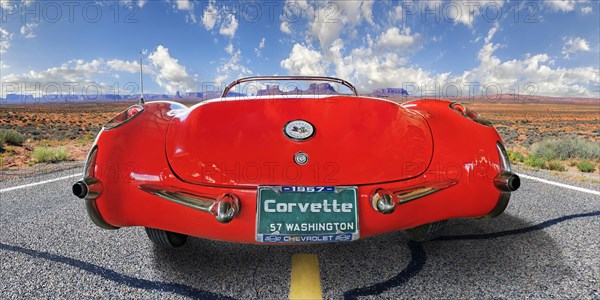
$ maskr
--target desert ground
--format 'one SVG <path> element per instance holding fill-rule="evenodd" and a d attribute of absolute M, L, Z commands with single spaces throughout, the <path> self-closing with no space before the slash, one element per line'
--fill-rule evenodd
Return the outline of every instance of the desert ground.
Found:
<path fill-rule="evenodd" d="M 492 122 L 509 147 L 527 147 L 544 139 L 560 137 L 567 135 L 578 136 L 596 142 L 600 142 L 600 104 L 555 104 L 533 103 L 513 103 L 507 104 L 499 103 L 475 103 L 467 106 L 474 109 Z"/>
<path fill-rule="evenodd" d="M 31 153 L 36 147 L 43 146 L 51 147 L 58 146 L 67 146 L 71 160 L 79 161 L 84 159 L 102 125 L 119 112 L 134 104 L 130 102 L 104 102 L 95 103 L 34 104 L 22 105 L 0 105 L 0 129 L 13 129 L 24 135 L 26 139 L 22 146 L 6 146 L 1 154 L 2 162 L 1 168 L 5 170 L 17 169 L 33 165 Z M 465 104 L 493 122 L 510 150 L 525 152 L 529 146 L 544 139 L 568 136 L 578 136 L 596 142 L 600 142 L 600 102 L 593 104 L 568 103 L 564 104 L 535 102 L 529 103 L 493 103 L 482 101 L 472 101 Z"/>

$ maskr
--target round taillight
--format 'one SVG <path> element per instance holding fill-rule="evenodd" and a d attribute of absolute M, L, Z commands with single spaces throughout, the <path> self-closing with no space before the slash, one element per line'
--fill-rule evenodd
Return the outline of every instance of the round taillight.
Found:
<path fill-rule="evenodd" d="M 469 109 L 463 105 L 457 102 L 450 105 L 451 110 L 452 109 L 456 112 L 469 119 L 482 125 L 488 126 L 492 126 L 492 123 L 488 120 L 484 118 L 475 111 L 471 109 Z"/>
<path fill-rule="evenodd" d="M 455 103 L 451 105 L 451 108 L 456 111 L 463 115 L 466 115 L 467 113 L 467 108 L 461 104 L 459 103 Z"/>
<path fill-rule="evenodd" d="M 141 107 L 137 106 L 131 106 L 127 111 L 127 117 L 128 119 L 131 118 L 139 113 L 142 109 Z"/>
<path fill-rule="evenodd" d="M 109 130 L 115 128 L 124 124 L 132 119 L 144 111 L 144 107 L 140 105 L 134 105 L 123 111 L 116 116 L 105 124 L 103 128 L 106 130 Z"/>

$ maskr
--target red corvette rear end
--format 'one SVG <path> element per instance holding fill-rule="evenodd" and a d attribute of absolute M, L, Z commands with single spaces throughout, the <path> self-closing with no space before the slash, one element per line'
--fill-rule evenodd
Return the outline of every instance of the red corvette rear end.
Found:
<path fill-rule="evenodd" d="M 490 123 L 461 105 L 439 100 L 420 100 L 400 104 L 386 100 L 352 95 L 329 95 L 291 96 L 283 93 L 279 95 L 247 97 L 225 97 L 201 103 L 189 108 L 175 102 L 157 102 L 135 105 L 109 122 L 99 135 L 86 163 L 84 179 L 74 184 L 73 193 L 85 200 L 90 218 L 101 227 L 111 229 L 128 226 L 145 226 L 150 239 L 161 245 L 176 247 L 183 244 L 187 236 L 246 243 L 286 243 L 350 241 L 391 231 L 405 230 L 410 238 L 420 240 L 432 239 L 445 220 L 453 218 L 497 216 L 505 209 L 512 191 L 519 187 L 519 177 L 512 173 L 501 139 Z M 343 80 L 319 77 L 287 78 L 275 77 L 280 80 L 292 79 L 333 82 L 353 87 Z M 239 79 L 235 84 L 264 78 Z"/>

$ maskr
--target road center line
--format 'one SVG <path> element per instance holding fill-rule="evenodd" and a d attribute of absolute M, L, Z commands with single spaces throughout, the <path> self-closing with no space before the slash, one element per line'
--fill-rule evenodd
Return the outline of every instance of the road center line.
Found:
<path fill-rule="evenodd" d="M 34 183 L 28 184 L 2 189 L 0 189 L 0 193 L 3 193 L 15 190 L 22 189 L 54 182 L 63 180 L 68 179 L 70 179 L 84 175 L 81 173 L 77 174 L 74 174 L 62 177 L 52 179 Z"/>
<path fill-rule="evenodd" d="M 600 192 L 595 190 L 588 189 L 574 186 L 556 182 L 544 179 L 531 176 L 523 174 L 516 174 L 523 178 L 541 182 L 544 183 L 556 186 L 573 190 L 600 196 Z"/>
<path fill-rule="evenodd" d="M 296 299 L 322 299 L 322 291 L 320 279 L 320 275 L 317 255 L 313 254 L 296 254 L 292 256 L 291 281 L 289 299 L 295 300 Z"/>

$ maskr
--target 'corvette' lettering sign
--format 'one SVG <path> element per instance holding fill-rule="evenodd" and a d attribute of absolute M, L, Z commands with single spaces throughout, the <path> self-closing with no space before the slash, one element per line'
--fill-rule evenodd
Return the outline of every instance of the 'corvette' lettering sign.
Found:
<path fill-rule="evenodd" d="M 259 187 L 257 199 L 257 241 L 261 242 L 284 243 L 308 243 L 349 241 L 357 239 L 359 235 L 356 201 L 357 197 L 357 191 L 355 187 Z"/>
<path fill-rule="evenodd" d="M 302 213 L 310 212 L 317 213 L 325 212 L 340 213 L 352 213 L 353 203 L 344 203 L 342 204 L 338 203 L 336 199 L 331 200 L 330 204 L 327 199 L 324 200 L 320 203 L 293 203 L 295 202 L 287 203 L 279 203 L 274 199 L 269 199 L 264 202 L 264 212 L 275 213 L 275 212 L 282 213 L 291 213 L 295 211 L 293 210 L 298 210 Z"/>

